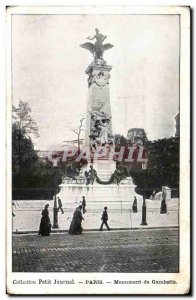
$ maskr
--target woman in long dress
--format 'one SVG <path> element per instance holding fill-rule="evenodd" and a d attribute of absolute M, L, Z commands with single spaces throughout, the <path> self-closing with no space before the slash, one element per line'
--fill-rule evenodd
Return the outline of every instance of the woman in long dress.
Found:
<path fill-rule="evenodd" d="M 82 228 L 81 224 L 84 219 L 82 215 L 82 205 L 78 206 L 74 212 L 73 218 L 71 222 L 69 230 L 69 234 L 81 234 L 83 229 Z"/>
<path fill-rule="evenodd" d="M 44 236 L 49 236 L 51 231 L 51 225 L 49 215 L 49 209 L 48 211 L 49 204 L 46 204 L 44 209 L 43 209 L 41 214 L 42 216 L 39 229 L 39 233 L 37 234 Z"/>

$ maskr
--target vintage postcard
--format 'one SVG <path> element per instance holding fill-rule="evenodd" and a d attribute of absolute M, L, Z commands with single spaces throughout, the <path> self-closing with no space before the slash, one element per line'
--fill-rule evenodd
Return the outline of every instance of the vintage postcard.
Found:
<path fill-rule="evenodd" d="M 78 6 L 72 7 L 36 6 L 32 7 L 8 6 L 6 11 L 7 31 L 7 293 L 19 295 L 48 294 L 78 295 L 153 294 L 188 294 L 190 289 L 190 7 L 126 7 Z"/>

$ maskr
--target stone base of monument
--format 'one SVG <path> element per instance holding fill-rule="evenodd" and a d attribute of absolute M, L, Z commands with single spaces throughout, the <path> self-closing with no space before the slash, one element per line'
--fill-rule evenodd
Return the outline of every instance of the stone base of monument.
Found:
<path fill-rule="evenodd" d="M 82 196 L 85 196 L 86 202 L 86 208 L 87 212 L 84 214 L 85 222 L 83 222 L 83 228 L 86 229 L 86 228 L 93 229 L 98 227 L 101 222 L 101 218 L 104 206 L 107 206 L 110 220 L 110 224 L 114 227 L 123 228 L 127 226 L 126 224 L 130 217 L 130 210 L 132 207 L 134 196 L 136 196 L 138 200 L 138 205 L 141 206 L 143 201 L 142 197 L 136 194 L 135 189 L 136 186 L 132 183 L 132 178 L 127 179 L 122 181 L 119 185 L 115 184 L 105 185 L 99 184 L 95 182 L 93 185 L 86 186 L 85 182 L 79 184 L 73 181 L 60 186 L 61 188 L 60 192 L 58 195 L 61 199 L 64 207 L 70 211 L 72 211 L 70 215 L 71 219 L 76 206 L 77 207 L 82 204 Z M 114 221 L 111 224 L 111 219 Z"/>
<path fill-rule="evenodd" d="M 93 186 L 92 184 L 86 185 L 86 179 L 83 173 L 87 170 L 88 172 L 91 164 L 96 171 L 100 180 L 107 182 L 110 179 L 116 168 L 116 164 L 113 160 L 105 159 L 100 160 L 94 160 L 92 164 L 90 161 L 82 172 L 80 176 L 74 179 L 65 178 L 60 186 L 60 191 L 57 196 L 61 198 L 64 207 L 72 211 L 72 215 L 77 206 L 79 206 L 82 202 L 82 196 L 85 196 L 86 202 L 86 206 L 87 214 L 85 214 L 85 220 L 87 216 L 91 219 L 90 224 L 97 223 L 97 217 L 99 221 L 104 207 L 107 206 L 111 213 L 121 216 L 119 220 L 118 229 L 124 226 L 122 221 L 125 211 L 129 216 L 129 211 L 132 207 L 132 205 L 135 195 L 137 197 L 138 205 L 142 204 L 143 198 L 135 192 L 135 186 L 131 177 L 128 177 L 120 182 L 118 186 L 117 183 L 107 184 L 101 184 L 94 181 Z"/>
<path fill-rule="evenodd" d="M 104 206 L 119 211 L 131 208 L 132 203 L 135 195 L 139 203 L 143 201 L 142 197 L 135 192 L 136 187 L 133 183 L 131 177 L 121 181 L 119 185 L 115 184 L 105 185 L 96 183 L 95 181 L 93 185 L 86 185 L 86 179 L 79 178 L 76 180 L 65 179 L 60 186 L 60 193 L 56 196 L 60 197 L 65 206 L 65 207 L 75 203 L 77 207 L 77 205 L 81 204 L 82 200 L 82 196 L 85 196 L 87 205 L 90 210 L 94 210 L 95 209 L 101 212 Z"/>
<path fill-rule="evenodd" d="M 116 169 L 116 162 L 112 160 L 104 159 L 106 160 L 103 159 L 99 160 L 94 160 L 93 164 L 92 164 L 94 169 L 97 171 L 97 175 L 98 174 L 100 179 L 105 181 L 109 180 L 111 176 L 114 172 Z M 90 162 L 87 166 L 87 167 L 90 166 Z"/>

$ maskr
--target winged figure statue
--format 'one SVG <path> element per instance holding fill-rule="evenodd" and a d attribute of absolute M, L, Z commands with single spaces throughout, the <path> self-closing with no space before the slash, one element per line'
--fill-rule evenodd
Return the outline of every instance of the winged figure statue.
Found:
<path fill-rule="evenodd" d="M 91 40 L 96 39 L 96 40 L 95 44 L 88 42 L 84 43 L 79 46 L 90 51 L 93 55 L 95 59 L 102 59 L 104 51 L 109 49 L 113 47 L 113 45 L 109 43 L 107 43 L 103 45 L 103 41 L 105 40 L 107 36 L 102 35 L 97 28 L 95 30 L 96 34 L 92 37 L 88 37 L 87 39 Z"/>

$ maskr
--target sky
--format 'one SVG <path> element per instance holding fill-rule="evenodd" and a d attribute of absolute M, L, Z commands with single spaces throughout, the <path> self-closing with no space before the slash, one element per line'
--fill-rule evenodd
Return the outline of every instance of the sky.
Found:
<path fill-rule="evenodd" d="M 12 100 L 15 105 L 21 100 L 29 103 L 32 110 L 32 118 L 38 123 L 40 137 L 34 140 L 36 147 L 41 150 L 45 150 L 66 140 L 76 139 L 76 135 L 72 131 L 79 123 L 81 115 L 87 111 L 87 97 L 88 91 L 86 69 L 93 59 L 92 55 L 89 51 L 82 49 L 79 45 L 88 41 L 86 37 L 95 35 L 95 28 L 99 28 L 100 32 L 108 37 L 104 43 L 110 43 L 115 46 L 103 54 L 108 65 L 112 66 L 110 82 L 110 99 L 112 114 L 112 123 L 113 133 L 127 134 L 127 130 L 134 127 L 144 128 L 149 140 L 173 136 L 175 135 L 175 117 L 179 109 L 179 17 L 174 15 L 85 15 L 12 15 Z"/>

